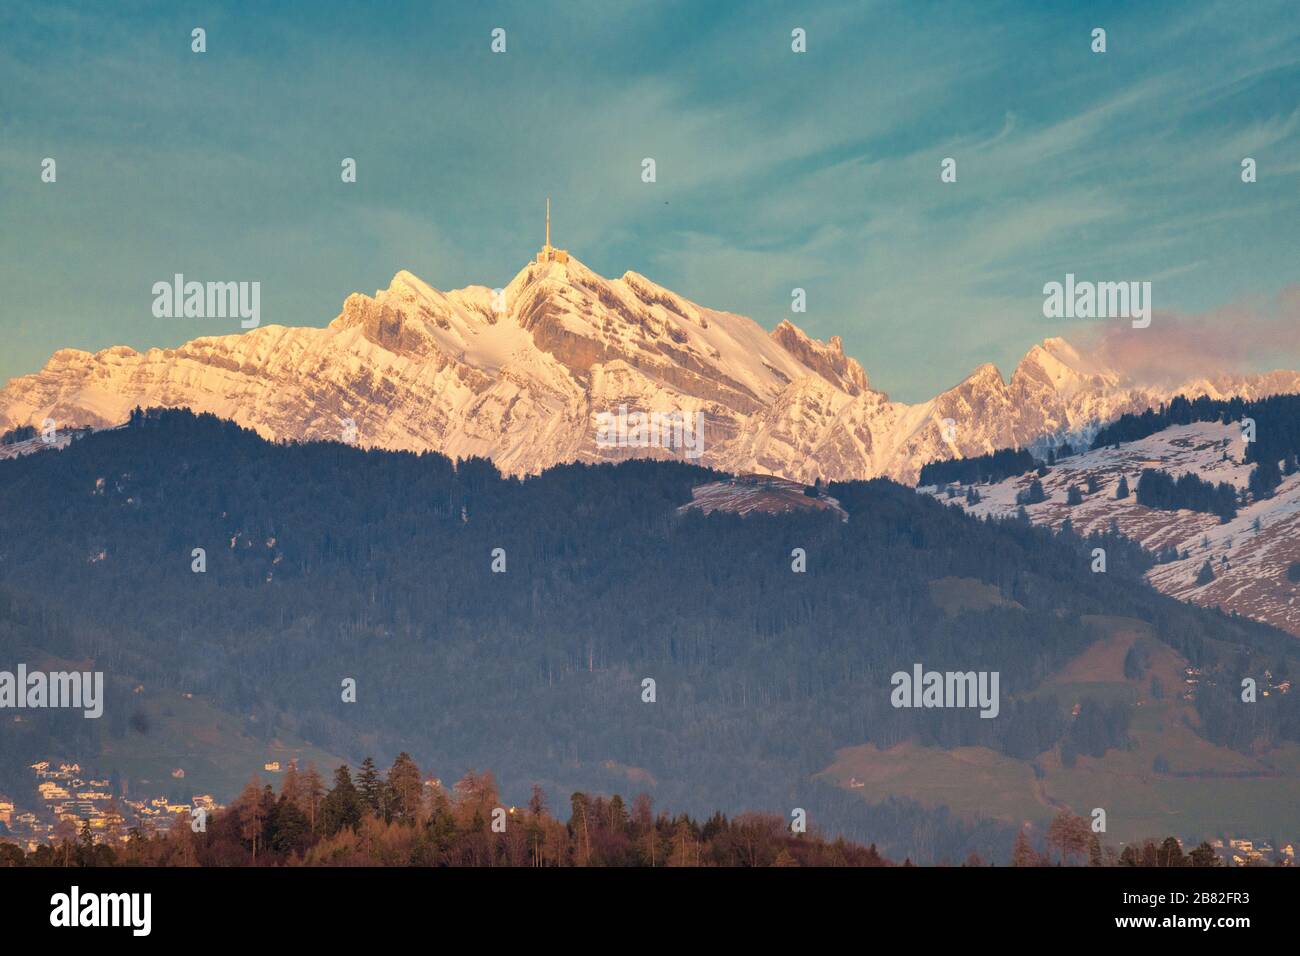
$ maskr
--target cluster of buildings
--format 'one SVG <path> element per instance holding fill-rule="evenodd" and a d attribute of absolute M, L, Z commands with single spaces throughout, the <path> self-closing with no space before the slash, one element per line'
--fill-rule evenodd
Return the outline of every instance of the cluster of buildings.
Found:
<path fill-rule="evenodd" d="M 95 831 L 107 831 L 124 822 L 120 812 L 112 805 L 111 781 L 104 779 L 84 779 L 82 769 L 78 763 L 60 763 L 55 765 L 46 759 L 30 766 L 36 778 L 41 809 L 48 812 L 22 815 L 26 817 L 35 816 L 38 825 L 43 822 L 53 831 L 53 824 L 60 820 L 67 819 L 74 821 L 80 829 L 82 821 L 89 821 Z M 24 819 L 19 822 L 31 824 L 30 820 Z"/>
<path fill-rule="evenodd" d="M 1282 679 L 1275 677 L 1271 670 L 1264 670 L 1265 688 L 1262 692 L 1263 696 L 1268 696 L 1273 692 L 1284 694 L 1288 693 L 1291 689 L 1292 683 L 1289 679 Z"/>
<path fill-rule="evenodd" d="M 1211 687 L 1214 682 L 1207 677 L 1199 667 L 1187 666 L 1184 670 L 1184 682 L 1185 688 L 1182 694 L 1182 699 L 1190 701 L 1195 699 L 1196 690 L 1203 681 Z M 1264 678 L 1261 693 L 1263 697 L 1268 697 L 1273 694 L 1288 694 L 1292 687 L 1292 681 L 1288 678 L 1276 677 L 1271 670 L 1266 669 L 1263 673 Z"/>
<path fill-rule="evenodd" d="M 34 809 L 20 809 L 13 799 L 0 794 L 0 822 L 9 833 L 1 838 L 22 845 L 30 853 L 40 844 L 59 840 L 67 831 L 66 823 L 70 824 L 79 835 L 87 823 L 97 842 L 125 842 L 134 828 L 144 835 L 167 830 L 179 813 L 189 817 L 194 807 L 210 812 L 221 807 L 210 794 L 195 795 L 190 802 L 179 803 L 162 796 L 137 800 L 114 797 L 110 779 L 90 779 L 78 764 L 43 760 L 29 766 L 35 778 L 38 801 Z"/>
<path fill-rule="evenodd" d="M 1219 855 L 1236 866 L 1257 865 L 1273 865 L 1275 861 L 1280 861 L 1281 866 L 1295 866 L 1295 849 L 1293 844 L 1288 843 L 1275 850 L 1273 845 L 1265 841 L 1256 842 L 1250 839 L 1238 838 L 1230 838 L 1226 842 L 1219 838 L 1210 842 Z"/>

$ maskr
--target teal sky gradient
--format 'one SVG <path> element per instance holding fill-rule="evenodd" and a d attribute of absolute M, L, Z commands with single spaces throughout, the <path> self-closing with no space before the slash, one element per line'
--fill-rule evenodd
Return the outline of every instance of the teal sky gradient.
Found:
<path fill-rule="evenodd" d="M 0 8 L 0 381 L 37 370 L 58 347 L 173 346 L 196 336 L 238 332 L 238 322 L 153 318 L 151 285 L 178 272 L 195 279 L 262 282 L 262 324 L 325 325 L 350 292 L 380 289 L 402 268 L 441 288 L 505 285 L 541 244 L 543 198 L 552 196 L 556 243 L 605 276 L 635 270 L 705 305 L 748 314 L 770 329 L 787 317 L 819 339 L 838 334 L 878 387 L 905 401 L 926 398 L 990 360 L 1007 373 L 1030 344 L 1054 333 L 1075 337 L 1084 323 L 1042 318 L 1042 285 L 1072 272 L 1084 279 L 1152 281 L 1158 323 L 1175 329 L 1178 315 L 1232 315 L 1255 345 L 1232 359 L 1256 366 L 1300 365 L 1293 319 L 1300 274 L 1300 8 L 1293 0 L 1211 3 L 693 3 L 574 0 L 552 3 L 17 3 Z M 808 313 L 790 314 L 791 288 L 807 289 Z M 940 183 L 940 159 L 957 159 L 958 183 Z M 489 52 L 492 28 L 507 29 L 508 53 Z M 1259 182 L 1240 182 L 1242 157 L 1257 159 Z M 341 158 L 357 159 L 358 183 L 340 182 Z M 58 183 L 40 183 L 40 161 L 57 159 Z M 1090 52 L 1090 30 L 1107 29 L 1108 53 Z M 207 29 L 207 54 L 190 52 L 192 27 Z M 790 52 L 792 28 L 807 29 L 808 53 Z M 656 158 L 658 183 L 641 182 L 642 157 Z"/>

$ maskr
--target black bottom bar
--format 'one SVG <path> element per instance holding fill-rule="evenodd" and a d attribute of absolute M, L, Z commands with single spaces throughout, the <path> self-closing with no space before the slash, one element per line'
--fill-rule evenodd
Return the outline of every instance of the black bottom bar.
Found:
<path fill-rule="evenodd" d="M 1243 933 L 1272 937 L 1294 926 L 1295 874 L 1287 868 L 1182 869 L 1098 869 L 894 868 L 826 870 L 428 869 L 53 869 L 0 869 L 0 911 L 8 938 L 115 938 L 129 945 L 144 941 L 220 943 L 290 935 L 295 943 L 365 944 L 397 931 L 482 931 L 496 945 L 516 934 L 522 942 L 589 934 L 595 926 L 647 938 L 688 920 L 701 926 L 691 936 L 765 939 L 772 931 L 848 934 L 867 940 L 911 926 L 925 942 L 998 940 L 1042 929 L 1074 939 L 1101 935 L 1233 941 Z M 78 919 L 117 919 L 119 926 L 70 926 L 74 885 Z M 144 924 L 143 896 L 104 899 L 96 894 L 148 894 L 148 936 L 134 935 Z"/>

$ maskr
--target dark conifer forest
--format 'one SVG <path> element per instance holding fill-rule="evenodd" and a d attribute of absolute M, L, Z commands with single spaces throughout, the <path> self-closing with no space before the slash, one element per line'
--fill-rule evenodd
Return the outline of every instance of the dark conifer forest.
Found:
<path fill-rule="evenodd" d="M 1238 496 L 1234 487 L 1229 482 L 1221 482 L 1216 485 L 1205 481 L 1193 474 L 1186 473 L 1176 477 L 1162 470 L 1147 468 L 1141 472 L 1136 492 L 1137 503 L 1148 507 L 1169 510 L 1187 509 L 1216 515 L 1225 523 L 1236 517 Z"/>
<path fill-rule="evenodd" d="M 1037 462 L 1027 449 L 1002 449 L 985 455 L 931 462 L 921 467 L 917 486 L 939 485 L 953 483 L 966 485 L 980 483 L 998 482 L 1007 478 L 1027 473 L 1037 467 Z"/>

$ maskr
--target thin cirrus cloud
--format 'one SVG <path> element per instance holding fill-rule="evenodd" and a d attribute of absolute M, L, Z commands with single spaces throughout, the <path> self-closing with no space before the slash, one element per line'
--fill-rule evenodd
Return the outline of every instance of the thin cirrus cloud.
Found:
<path fill-rule="evenodd" d="M 1265 299 L 1235 303 L 1199 314 L 1155 311 L 1151 326 L 1137 335 L 1117 323 L 1094 327 L 1080 340 L 1089 355 L 1103 366 L 1112 368 L 1138 381 L 1165 384 L 1173 384 L 1214 373 L 1233 374 L 1248 370 L 1280 368 L 1300 354 L 1300 285 L 1292 285 Z"/>

